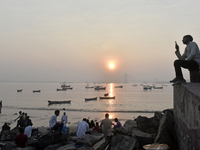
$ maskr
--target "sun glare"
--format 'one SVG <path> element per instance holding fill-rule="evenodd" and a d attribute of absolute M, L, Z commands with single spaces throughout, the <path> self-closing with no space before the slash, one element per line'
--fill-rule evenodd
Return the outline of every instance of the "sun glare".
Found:
<path fill-rule="evenodd" d="M 109 68 L 112 69 L 114 69 L 115 66 L 112 62 L 110 65 L 109 63 Z"/>

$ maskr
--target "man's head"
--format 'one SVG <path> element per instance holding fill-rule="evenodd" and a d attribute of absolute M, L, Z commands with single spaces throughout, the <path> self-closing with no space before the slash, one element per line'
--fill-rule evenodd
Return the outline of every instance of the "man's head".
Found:
<path fill-rule="evenodd" d="M 96 122 L 96 126 L 100 125 L 98 124 L 100 123 Z"/>
<path fill-rule="evenodd" d="M 88 120 L 86 118 L 82 118 L 84 119 L 82 120 L 86 122 Z"/>
<path fill-rule="evenodd" d="M 189 42 L 193 41 L 193 37 L 190 35 L 186 35 L 183 37 L 183 41 L 182 39 L 183 44 L 188 44 Z"/>
<path fill-rule="evenodd" d="M 107 112 L 105 115 L 105 118 L 109 118 L 109 114 Z"/>
<path fill-rule="evenodd" d="M 20 116 L 22 113 L 20 110 L 19 112 Z"/>
<path fill-rule="evenodd" d="M 58 116 L 59 116 L 60 111 L 59 110 L 55 110 L 55 115 Z"/>
<path fill-rule="evenodd" d="M 62 113 L 65 115 L 66 115 L 66 112 Z"/>

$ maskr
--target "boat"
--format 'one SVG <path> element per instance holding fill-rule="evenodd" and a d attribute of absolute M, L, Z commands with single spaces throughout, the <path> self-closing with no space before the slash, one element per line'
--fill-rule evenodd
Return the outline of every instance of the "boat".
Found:
<path fill-rule="evenodd" d="M 72 87 L 64 87 L 61 89 L 66 90 L 72 90 L 74 88 Z"/>
<path fill-rule="evenodd" d="M 93 97 L 95 98 L 85 98 L 85 101 L 90 101 L 97 100 L 97 97 Z"/>
<path fill-rule="evenodd" d="M 67 100 L 69 101 L 48 101 L 49 105 L 56 104 L 70 104 L 71 102 L 71 100 Z"/>
<path fill-rule="evenodd" d="M 63 88 L 61 89 L 57 89 L 57 91 L 65 91 L 67 90 Z"/>
<path fill-rule="evenodd" d="M 123 86 L 115 86 L 115 88 L 123 88 Z"/>
<path fill-rule="evenodd" d="M 134 87 L 138 85 L 136 84 L 131 85 Z"/>
<path fill-rule="evenodd" d="M 18 92 L 22 92 L 22 89 L 18 90 L 16 91 Z"/>
<path fill-rule="evenodd" d="M 98 90 L 106 90 L 106 87 L 98 86 L 97 86 L 93 89 Z"/>
<path fill-rule="evenodd" d="M 146 90 L 148 89 L 152 89 L 152 86 L 146 85 L 148 86 L 143 86 L 143 89 Z"/>
<path fill-rule="evenodd" d="M 103 97 L 98 97 L 101 99 L 115 99 L 115 96 L 109 97 L 110 96 L 105 96 Z"/>
<path fill-rule="evenodd" d="M 84 87 L 87 88 L 94 88 L 94 86 L 89 86 L 89 84 L 86 84 L 88 85 Z"/>
<path fill-rule="evenodd" d="M 105 93 L 104 96 L 108 96 L 109 94 L 110 93 Z"/>
<path fill-rule="evenodd" d="M 158 87 L 154 86 L 153 89 L 163 89 L 163 87 Z"/>
<path fill-rule="evenodd" d="M 33 90 L 33 93 L 42 91 L 40 90 Z"/>
<path fill-rule="evenodd" d="M 60 85 L 61 83 L 61 88 L 71 87 L 69 86 L 71 85 L 66 85 L 66 82 L 61 82 Z"/>

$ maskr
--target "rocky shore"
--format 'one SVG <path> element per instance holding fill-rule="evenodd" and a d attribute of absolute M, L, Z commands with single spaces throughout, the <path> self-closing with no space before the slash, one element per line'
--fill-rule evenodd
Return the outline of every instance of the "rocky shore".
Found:
<path fill-rule="evenodd" d="M 14 139 L 18 132 L 18 127 L 11 130 L 2 131 L 1 136 L 0 146 L 1 150 L 62 150 L 119 150 L 144 150 L 144 146 L 150 144 L 156 143 L 163 144 L 167 144 L 170 148 L 170 150 L 178 150 L 177 138 L 175 132 L 173 109 L 169 109 L 162 112 L 155 112 L 153 117 L 149 118 L 143 116 L 139 116 L 133 120 L 127 120 L 122 127 L 113 129 L 109 132 L 111 133 L 104 137 L 104 134 L 95 132 L 86 135 L 80 139 L 76 135 L 76 128 L 70 128 L 69 133 L 59 133 L 50 131 L 47 127 L 41 127 L 37 130 L 33 132 L 32 137 L 26 144 L 26 148 L 16 148 Z"/>

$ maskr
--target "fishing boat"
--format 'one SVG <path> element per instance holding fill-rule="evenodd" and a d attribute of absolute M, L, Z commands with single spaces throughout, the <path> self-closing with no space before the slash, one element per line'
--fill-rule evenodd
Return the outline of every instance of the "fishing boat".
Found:
<path fill-rule="evenodd" d="M 115 96 L 109 97 L 110 96 L 105 96 L 103 97 L 98 97 L 101 99 L 115 99 Z"/>
<path fill-rule="evenodd" d="M 109 94 L 110 93 L 105 93 L 104 96 L 108 96 Z"/>
<path fill-rule="evenodd" d="M 163 89 L 163 87 L 158 87 L 154 86 L 153 89 Z"/>
<path fill-rule="evenodd" d="M 97 100 L 97 97 L 93 97 L 95 98 L 85 98 L 85 101 L 92 101 Z"/>
<path fill-rule="evenodd" d="M 115 86 L 115 88 L 123 88 L 123 86 Z"/>
<path fill-rule="evenodd" d="M 67 90 L 63 88 L 61 89 L 57 89 L 57 91 L 65 91 Z"/>
<path fill-rule="evenodd" d="M 147 85 L 143 86 L 144 91 L 145 90 L 150 89 L 152 89 L 152 86 Z"/>
<path fill-rule="evenodd" d="M 68 90 L 72 90 L 74 88 L 72 87 L 64 87 L 61 89 Z"/>
<path fill-rule="evenodd" d="M 22 89 L 18 90 L 16 91 L 18 92 L 22 92 Z"/>
<path fill-rule="evenodd" d="M 98 86 L 97 86 L 93 89 L 98 90 L 106 90 L 106 87 Z"/>
<path fill-rule="evenodd" d="M 33 90 L 33 93 L 37 92 L 41 92 L 41 90 Z"/>
<path fill-rule="evenodd" d="M 61 88 L 71 87 L 69 86 L 71 85 L 66 85 L 66 82 L 61 82 L 60 85 L 61 83 Z"/>
<path fill-rule="evenodd" d="M 70 104 L 71 102 L 71 100 L 67 100 L 69 101 L 48 101 L 49 106 L 50 105 L 55 104 Z"/>
<path fill-rule="evenodd" d="M 89 86 L 89 84 L 86 84 L 88 85 L 84 87 L 87 88 L 94 88 L 94 86 Z"/>

